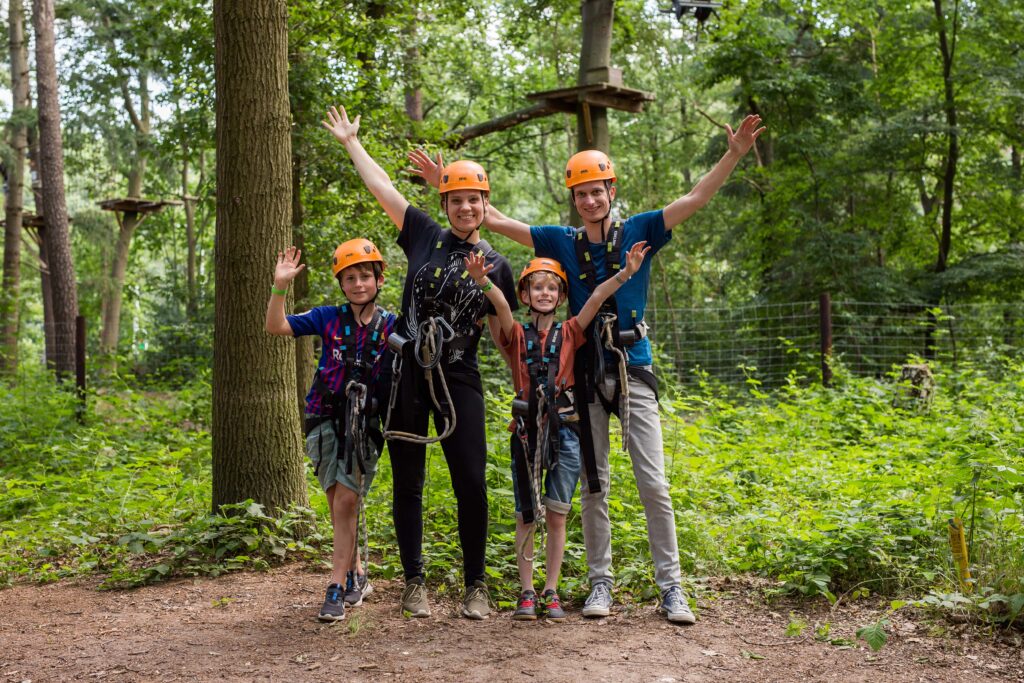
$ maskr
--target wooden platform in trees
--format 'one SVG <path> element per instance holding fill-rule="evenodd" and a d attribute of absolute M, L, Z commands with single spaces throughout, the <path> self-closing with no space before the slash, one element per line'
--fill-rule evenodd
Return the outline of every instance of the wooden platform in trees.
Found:
<path fill-rule="evenodd" d="M 115 198 L 99 202 L 98 204 L 103 210 L 114 211 L 121 213 L 132 213 L 143 214 L 157 212 L 168 206 L 179 206 L 183 203 L 179 200 L 158 200 L 138 198 Z"/>
<path fill-rule="evenodd" d="M 554 109 L 574 114 L 581 105 L 609 108 L 636 113 L 642 112 L 645 104 L 654 100 L 655 96 L 651 93 L 605 82 L 598 82 L 584 85 L 527 94 L 528 99 L 544 103 Z"/>

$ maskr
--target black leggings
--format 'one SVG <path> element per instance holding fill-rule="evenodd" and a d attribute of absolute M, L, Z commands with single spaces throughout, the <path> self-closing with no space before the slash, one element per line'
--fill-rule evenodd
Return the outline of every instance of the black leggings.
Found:
<path fill-rule="evenodd" d="M 485 475 L 486 455 L 485 410 L 479 376 L 457 376 L 447 373 L 448 386 L 457 415 L 455 432 L 440 442 L 446 460 L 458 508 L 459 537 L 463 553 L 464 579 L 467 587 L 484 580 L 485 555 L 488 521 L 488 506 Z M 400 555 L 406 580 L 424 576 L 422 553 L 423 519 L 422 496 L 425 479 L 425 445 L 390 439 L 388 444 L 393 474 L 393 514 Z M 431 402 L 421 368 L 403 373 L 390 428 L 420 434 L 426 434 L 428 414 L 434 412 L 435 429 L 441 434 L 443 421 Z M 439 397 L 444 392 L 437 386 Z"/>

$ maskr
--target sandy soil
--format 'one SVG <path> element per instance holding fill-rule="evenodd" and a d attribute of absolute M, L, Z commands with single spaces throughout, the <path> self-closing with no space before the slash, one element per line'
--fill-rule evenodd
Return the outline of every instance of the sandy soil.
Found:
<path fill-rule="evenodd" d="M 44 586 L 22 585 L 0 592 L 0 681 L 329 681 L 592 681 L 672 683 L 686 681 L 1024 681 L 1024 659 L 1019 634 L 994 633 L 971 625 L 929 621 L 926 614 L 896 614 L 888 645 L 875 654 L 862 644 L 841 646 L 814 640 L 814 625 L 831 621 L 830 638 L 854 639 L 855 630 L 878 616 L 865 604 L 842 607 L 830 615 L 826 608 L 800 603 L 765 603 L 750 583 L 719 580 L 701 600 L 698 625 L 687 627 L 670 626 L 651 605 L 617 609 L 610 617 L 591 622 L 573 610 L 565 624 L 512 622 L 508 610 L 480 623 L 459 618 L 455 598 L 432 595 L 433 617 L 420 620 L 403 619 L 397 608 L 401 584 L 377 580 L 375 593 L 337 625 L 322 625 L 315 621 L 325 583 L 324 575 L 296 564 L 269 572 L 235 574 L 213 579 L 180 580 L 130 591 L 100 592 L 91 584 L 66 582 Z M 792 613 L 810 624 L 800 637 L 784 635 Z"/>

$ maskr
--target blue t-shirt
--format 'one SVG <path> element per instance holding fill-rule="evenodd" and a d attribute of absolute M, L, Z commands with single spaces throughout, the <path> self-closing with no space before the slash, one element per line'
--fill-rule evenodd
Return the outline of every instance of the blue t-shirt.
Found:
<path fill-rule="evenodd" d="M 649 286 L 652 257 L 671 240 L 672 231 L 666 231 L 662 209 L 632 216 L 624 222 L 620 248 L 621 266 L 625 265 L 627 252 L 635 243 L 646 240 L 651 249 L 637 273 L 617 290 L 614 296 L 617 305 L 620 329 L 628 329 L 634 316 L 637 322 L 644 318 Z M 591 293 L 580 279 L 580 268 L 576 258 L 575 241 L 577 230 L 571 227 L 547 225 L 530 227 L 536 256 L 557 259 L 566 271 L 569 282 L 569 306 L 572 314 L 577 316 Z M 632 345 L 628 351 L 629 364 L 643 366 L 653 364 L 650 341 L 646 338 Z M 607 243 L 588 243 L 588 248 L 600 282 L 610 277 L 606 265 Z"/>
<path fill-rule="evenodd" d="M 286 316 L 294 336 L 317 335 L 322 339 L 322 351 L 317 372 L 328 388 L 334 392 L 342 392 L 346 382 L 343 343 L 345 334 L 341 327 L 341 319 L 338 306 L 319 306 L 301 314 Z M 372 392 L 378 389 L 376 385 L 385 364 L 385 356 L 390 357 L 387 345 L 387 339 L 394 327 L 397 316 L 383 311 L 381 332 L 376 343 L 378 352 L 372 367 L 367 388 Z M 311 388 L 306 398 L 306 415 L 330 415 L 330 407 L 323 405 L 322 398 Z M 356 358 L 361 358 L 371 330 L 366 326 L 359 325 L 355 330 Z"/>

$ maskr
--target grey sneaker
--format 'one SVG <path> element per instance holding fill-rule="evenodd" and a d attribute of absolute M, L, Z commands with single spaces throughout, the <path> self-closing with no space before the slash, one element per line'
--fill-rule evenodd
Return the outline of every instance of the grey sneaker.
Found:
<path fill-rule="evenodd" d="M 517 603 L 517 607 L 512 616 L 513 620 L 527 621 L 526 620 L 532 621 L 537 619 L 537 597 L 534 591 L 523 591 L 520 596 Z"/>
<path fill-rule="evenodd" d="M 552 589 L 547 589 L 542 595 L 541 601 L 548 620 L 554 622 L 561 622 L 565 620 L 566 614 L 560 603 L 560 599 L 556 591 Z"/>
<path fill-rule="evenodd" d="M 417 577 L 408 581 L 402 595 L 401 605 L 403 616 L 420 618 L 427 617 L 431 614 L 427 598 L 427 591 L 422 577 Z"/>
<path fill-rule="evenodd" d="M 689 606 L 686 597 L 679 586 L 673 586 L 665 591 L 662 595 L 661 602 L 659 610 L 664 613 L 669 622 L 691 625 L 696 623 L 696 619 Z"/>
<path fill-rule="evenodd" d="M 583 616 L 588 617 L 602 617 L 609 616 L 612 603 L 612 598 L 609 584 L 603 581 L 599 581 L 593 584 L 591 592 L 584 604 L 582 611 Z"/>
<path fill-rule="evenodd" d="M 363 599 L 373 592 L 373 587 L 366 574 L 359 574 L 349 571 L 346 580 L 346 588 L 344 596 L 344 601 L 347 607 L 357 607 L 362 605 Z"/>
<path fill-rule="evenodd" d="M 467 587 L 463 603 L 462 614 L 467 618 L 475 620 L 482 620 L 488 617 L 490 610 L 488 589 L 484 582 L 477 580 L 473 585 Z"/>
<path fill-rule="evenodd" d="M 340 584 L 332 583 L 327 588 L 324 602 L 317 619 L 322 622 L 334 622 L 343 620 L 345 617 L 345 607 L 343 597 L 344 591 Z"/>

